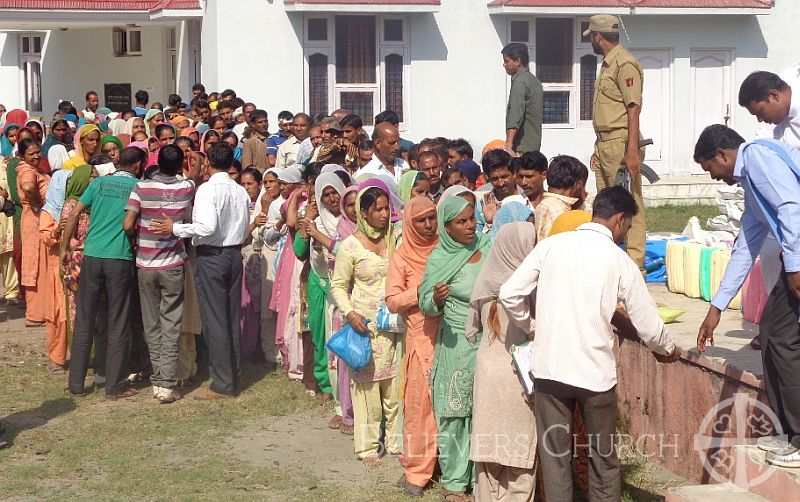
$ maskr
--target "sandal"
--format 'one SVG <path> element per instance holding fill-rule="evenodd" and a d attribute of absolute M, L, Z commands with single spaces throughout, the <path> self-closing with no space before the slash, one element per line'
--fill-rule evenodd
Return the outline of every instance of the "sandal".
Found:
<path fill-rule="evenodd" d="M 59 364 L 51 362 L 47 365 L 48 372 L 53 375 L 61 375 L 66 373 L 66 366 L 64 365 Z"/>
<path fill-rule="evenodd" d="M 341 424 L 339 428 L 340 433 L 344 434 L 345 435 L 350 435 L 350 436 L 354 435 L 354 426 L 351 425 L 349 426 L 342 424 Z"/>
<path fill-rule="evenodd" d="M 382 461 L 380 457 L 376 455 L 370 455 L 361 459 L 364 466 L 369 467 L 376 467 L 381 465 Z"/>
<path fill-rule="evenodd" d="M 757 336 L 752 339 L 750 343 L 750 347 L 756 350 L 760 350 L 761 348 L 760 336 Z"/>
<path fill-rule="evenodd" d="M 455 492 L 445 489 L 442 494 L 443 500 L 446 502 L 470 502 L 471 498 L 463 492 Z"/>
<path fill-rule="evenodd" d="M 329 421 L 328 426 L 331 429 L 340 429 L 341 425 L 342 418 L 340 415 L 336 415 Z"/>
<path fill-rule="evenodd" d="M 136 395 L 139 392 L 135 388 L 130 387 L 117 394 L 107 394 L 106 399 L 114 400 L 132 397 Z"/>

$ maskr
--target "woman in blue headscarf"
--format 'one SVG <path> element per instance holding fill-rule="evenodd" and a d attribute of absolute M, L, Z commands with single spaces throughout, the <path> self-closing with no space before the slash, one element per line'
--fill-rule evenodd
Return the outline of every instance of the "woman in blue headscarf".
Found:
<path fill-rule="evenodd" d="M 490 235 L 493 242 L 496 240 L 497 234 L 501 227 L 506 224 L 514 222 L 523 222 L 527 221 L 533 224 L 533 218 L 534 212 L 529 208 L 523 204 L 518 202 L 513 201 L 504 203 L 495 215 Z"/>

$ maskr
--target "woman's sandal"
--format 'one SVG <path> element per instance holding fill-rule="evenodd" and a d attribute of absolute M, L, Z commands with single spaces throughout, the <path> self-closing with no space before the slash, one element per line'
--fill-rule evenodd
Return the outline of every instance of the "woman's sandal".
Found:
<path fill-rule="evenodd" d="M 106 399 L 114 400 L 132 397 L 137 395 L 138 391 L 132 387 L 130 387 L 117 394 L 110 394 L 106 395 Z"/>
<path fill-rule="evenodd" d="M 443 490 L 442 497 L 445 502 L 470 502 L 472 499 L 466 493 L 462 492 L 453 492 L 449 490 Z"/>
<path fill-rule="evenodd" d="M 348 426 L 343 424 L 341 424 L 339 428 L 339 431 L 343 434 L 352 436 L 353 434 L 354 436 L 354 426 L 352 425 Z"/>
<path fill-rule="evenodd" d="M 335 415 L 328 423 L 328 427 L 331 429 L 340 429 L 341 425 L 342 417 L 339 415 Z"/>
<path fill-rule="evenodd" d="M 364 457 L 362 460 L 363 465 L 367 467 L 374 467 L 378 466 L 382 464 L 382 461 L 380 457 L 376 455 L 369 455 L 371 456 Z"/>

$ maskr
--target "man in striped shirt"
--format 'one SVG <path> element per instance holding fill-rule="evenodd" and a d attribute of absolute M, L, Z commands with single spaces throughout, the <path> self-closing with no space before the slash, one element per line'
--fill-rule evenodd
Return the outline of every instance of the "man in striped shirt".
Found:
<path fill-rule="evenodd" d="M 136 184 L 127 203 L 124 227 L 128 234 L 136 233 L 136 263 L 144 329 L 153 369 L 151 379 L 154 397 L 163 403 L 170 403 L 180 398 L 177 388 L 178 346 L 184 299 L 184 266 L 187 256 L 183 240 L 173 235 L 157 235 L 151 228 L 152 220 L 167 217 L 177 222 L 183 222 L 190 213 L 195 189 L 194 182 L 178 178 L 184 159 L 183 151 L 176 145 L 166 145 L 158 154 L 158 173 L 150 180 L 141 181 Z"/>

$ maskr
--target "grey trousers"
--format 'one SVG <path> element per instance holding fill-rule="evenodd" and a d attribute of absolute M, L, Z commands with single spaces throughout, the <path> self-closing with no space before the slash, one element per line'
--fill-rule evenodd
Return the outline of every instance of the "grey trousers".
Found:
<path fill-rule="evenodd" d="M 183 266 L 162 270 L 138 269 L 138 282 L 145 339 L 149 352 L 153 372 L 150 379 L 154 386 L 169 388 L 176 388 L 178 378 L 178 359 L 179 341 L 184 299 L 184 270 Z"/>
<path fill-rule="evenodd" d="M 536 392 L 534 399 L 538 444 L 544 488 L 548 500 L 563 501 L 573 500 L 572 463 L 574 452 L 572 431 L 573 411 L 576 405 L 580 408 L 589 440 L 589 499 L 593 502 L 607 501 L 619 502 L 621 498 L 621 479 L 619 463 L 614 445 L 617 413 L 616 386 L 605 392 L 594 392 L 553 381 L 536 379 L 534 385 Z"/>
<path fill-rule="evenodd" d="M 240 368 L 240 333 L 241 293 L 243 270 L 243 262 L 240 246 L 224 247 L 197 246 L 196 286 L 200 309 L 204 339 L 209 351 L 209 371 L 212 381 L 209 388 L 215 392 L 228 395 L 236 395 L 239 390 Z"/>
<path fill-rule="evenodd" d="M 777 282 L 764 308 L 759 329 L 764 375 L 765 388 L 770 405 L 780 421 L 783 433 L 787 435 L 793 446 L 800 447 L 800 326 L 798 322 L 799 300 L 789 291 L 786 276 L 784 271 Z"/>

